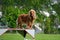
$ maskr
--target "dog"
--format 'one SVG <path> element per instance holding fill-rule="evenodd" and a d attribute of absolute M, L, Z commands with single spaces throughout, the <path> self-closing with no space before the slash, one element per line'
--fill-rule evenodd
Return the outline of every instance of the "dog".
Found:
<path fill-rule="evenodd" d="M 24 24 L 26 24 L 26 29 L 32 29 L 33 24 L 36 18 L 36 11 L 32 9 L 27 13 L 29 14 L 21 14 L 17 19 L 17 27 L 21 28 L 22 29 Z"/>

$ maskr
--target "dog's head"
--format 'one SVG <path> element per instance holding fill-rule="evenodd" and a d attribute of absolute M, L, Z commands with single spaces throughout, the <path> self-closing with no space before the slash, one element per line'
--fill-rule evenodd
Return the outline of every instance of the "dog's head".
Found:
<path fill-rule="evenodd" d="M 29 12 L 29 16 L 32 17 L 34 18 L 32 19 L 36 19 L 36 14 L 35 10 L 31 9 Z"/>

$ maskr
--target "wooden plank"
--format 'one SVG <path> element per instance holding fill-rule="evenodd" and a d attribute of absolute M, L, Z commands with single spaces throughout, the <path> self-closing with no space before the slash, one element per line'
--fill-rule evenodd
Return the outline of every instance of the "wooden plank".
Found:
<path fill-rule="evenodd" d="M 1 35 L 7 31 L 10 30 L 19 30 L 23 31 L 24 30 L 34 38 L 35 33 L 34 29 L 26 29 L 14 28 L 5 28 L 6 30 L 5 32 L 5 29 L 3 33 L 2 32 L 1 30 L 4 30 L 2 29 L 1 28 L 0 33 Z M 1 34 L 1 33 L 2 33 L 2 34 Z"/>
<path fill-rule="evenodd" d="M 9 30 L 24 30 L 26 29 L 15 28 L 6 28 Z"/>
<path fill-rule="evenodd" d="M 27 30 L 26 29 L 16 28 L 7 28 L 5 29 L 12 30 Z M 33 30 L 32 29 L 28 29 L 28 30 Z"/>

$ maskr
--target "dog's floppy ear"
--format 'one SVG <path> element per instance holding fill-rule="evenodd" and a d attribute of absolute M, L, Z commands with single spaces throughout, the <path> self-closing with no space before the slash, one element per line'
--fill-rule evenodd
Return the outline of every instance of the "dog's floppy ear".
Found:
<path fill-rule="evenodd" d="M 30 10 L 28 13 L 30 17 Z"/>
<path fill-rule="evenodd" d="M 32 12 L 30 10 L 30 16 L 32 16 Z"/>

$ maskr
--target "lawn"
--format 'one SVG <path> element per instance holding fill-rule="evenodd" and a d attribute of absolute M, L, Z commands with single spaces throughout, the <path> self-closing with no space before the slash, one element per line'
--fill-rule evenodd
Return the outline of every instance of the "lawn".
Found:
<path fill-rule="evenodd" d="M 36 34 L 35 40 L 60 40 L 60 34 Z M 18 33 L 7 33 L 3 34 L 1 37 L 0 35 L 0 40 L 23 40 L 23 37 Z M 30 35 L 27 34 L 26 38 L 31 39 L 32 39 Z"/>

